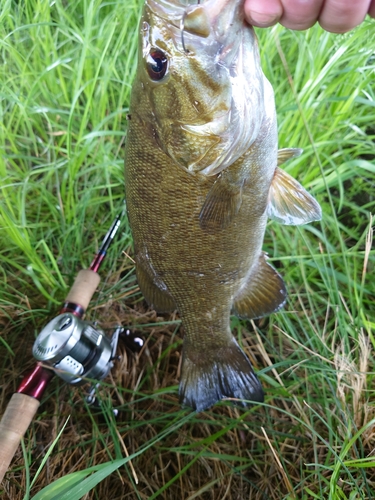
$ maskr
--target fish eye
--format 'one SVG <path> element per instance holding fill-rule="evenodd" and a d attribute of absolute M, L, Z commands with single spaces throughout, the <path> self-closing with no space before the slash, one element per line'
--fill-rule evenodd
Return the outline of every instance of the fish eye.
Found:
<path fill-rule="evenodd" d="M 168 59 L 165 53 L 159 49 L 151 48 L 151 49 L 146 59 L 146 65 L 148 74 L 152 80 L 156 81 L 160 81 L 165 75 L 167 71 L 168 67 Z"/>

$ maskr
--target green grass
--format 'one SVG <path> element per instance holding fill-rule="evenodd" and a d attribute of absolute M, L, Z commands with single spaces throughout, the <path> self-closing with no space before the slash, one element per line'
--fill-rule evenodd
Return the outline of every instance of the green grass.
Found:
<path fill-rule="evenodd" d="M 258 31 L 264 69 L 274 88 L 277 102 L 280 147 L 303 147 L 304 153 L 284 167 L 316 196 L 323 208 L 323 222 L 297 228 L 270 223 L 263 246 L 286 280 L 290 296 L 285 310 L 255 323 L 231 321 L 258 372 L 266 390 L 266 403 L 243 411 L 226 402 L 198 415 L 180 409 L 177 398 L 181 345 L 178 316 L 159 316 L 148 310 L 137 288 L 132 261 L 131 236 L 125 220 L 101 272 L 102 281 L 87 316 L 109 331 L 119 322 L 137 329 L 148 342 L 137 356 L 120 344 L 121 359 L 99 389 L 100 411 L 84 404 L 84 391 L 54 379 L 0 489 L 3 499 L 176 499 L 369 499 L 375 497 L 374 316 L 375 286 L 372 278 L 375 256 L 370 243 L 375 202 L 375 23 L 368 21 L 348 35 L 331 35 L 316 27 L 300 34 L 279 27 Z M 31 349 L 35 335 L 56 314 L 78 270 L 88 266 L 114 216 L 121 210 L 123 198 L 123 147 L 131 84 L 136 64 L 136 27 L 141 0 L 8 1 L 0 0 L 0 237 L 1 283 L 0 291 L 1 405 L 3 411 L 24 370 L 32 366 Z M 120 409 L 118 420 L 113 419 L 112 407 Z"/>

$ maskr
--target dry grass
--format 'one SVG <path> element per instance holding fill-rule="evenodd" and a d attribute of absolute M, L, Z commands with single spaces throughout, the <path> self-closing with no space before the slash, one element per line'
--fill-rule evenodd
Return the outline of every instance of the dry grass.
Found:
<path fill-rule="evenodd" d="M 41 408 L 38 418 L 31 426 L 25 444 L 27 457 L 32 457 L 30 476 L 35 474 L 41 461 L 69 416 L 66 427 L 53 452 L 39 475 L 32 492 L 75 471 L 122 456 L 133 455 L 147 443 L 151 442 L 169 426 L 187 418 L 187 422 L 106 479 L 83 499 L 147 499 L 152 498 L 175 499 L 247 499 L 314 498 L 327 498 L 321 495 L 322 482 L 328 482 L 332 471 L 328 466 L 354 429 L 348 427 L 349 422 L 359 430 L 375 418 L 374 406 L 368 402 L 366 382 L 369 342 L 362 336 L 358 349 L 359 367 L 353 364 L 353 352 L 349 359 L 338 349 L 332 361 L 332 383 L 337 382 L 336 391 L 322 401 L 321 394 L 312 394 L 310 389 L 318 383 L 309 381 L 307 364 L 311 353 L 305 348 L 306 358 L 284 370 L 279 370 L 271 360 L 256 326 L 256 331 L 242 330 L 244 347 L 258 369 L 269 364 L 271 375 L 281 384 L 278 389 L 267 388 L 267 405 L 244 411 L 226 402 L 202 414 L 190 414 L 180 409 L 177 399 L 177 388 L 180 365 L 180 341 L 181 329 L 176 315 L 158 317 L 154 311 L 148 311 L 143 302 L 129 304 L 108 302 L 95 309 L 108 329 L 119 323 L 134 325 L 146 341 L 139 354 L 131 352 L 122 341 L 120 345 L 120 357 L 110 377 L 100 389 L 101 408 L 87 407 L 83 402 L 84 390 L 73 389 L 56 380 Z M 13 364 L 8 367 L 3 395 L 11 393 L 19 381 L 18 374 L 32 364 L 30 356 L 32 332 L 24 331 L 26 344 L 15 344 L 11 329 L 5 329 L 3 338 L 14 350 Z M 4 485 L 3 499 L 17 500 L 23 498 L 27 487 L 24 465 L 25 457 L 19 449 Z M 375 420 L 344 459 L 358 459 L 359 449 L 362 456 L 371 456 L 375 448 Z M 288 359 L 296 349 L 295 343 L 284 339 L 278 346 L 280 359 Z M 375 487 L 375 477 L 371 473 L 366 476 L 367 489 Z M 346 486 L 343 478 L 340 488 L 349 495 L 353 491 L 351 482 Z M 277 328 L 269 328 L 269 334 L 273 330 L 275 345 L 280 341 Z M 327 432 L 334 433 L 336 444 L 327 441 Z M 293 372 L 293 387 L 288 386 L 288 373 Z M 121 412 L 115 420 L 112 413 L 113 406 Z M 11 318 L 17 316 L 17 311 L 7 310 Z M 327 423 L 327 409 L 331 414 L 331 421 Z M 309 394 L 309 403 L 302 397 Z"/>

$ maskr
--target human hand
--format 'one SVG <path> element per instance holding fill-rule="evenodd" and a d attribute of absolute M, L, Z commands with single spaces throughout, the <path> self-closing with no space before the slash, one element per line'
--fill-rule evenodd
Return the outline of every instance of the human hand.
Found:
<path fill-rule="evenodd" d="M 362 22 L 367 14 L 375 18 L 375 0 L 245 0 L 244 8 L 247 21 L 254 26 L 263 27 L 270 27 L 278 22 L 288 28 L 296 30 L 303 30 L 309 28 L 318 21 L 322 28 L 328 31 L 336 33 L 343 33 L 349 31 Z"/>

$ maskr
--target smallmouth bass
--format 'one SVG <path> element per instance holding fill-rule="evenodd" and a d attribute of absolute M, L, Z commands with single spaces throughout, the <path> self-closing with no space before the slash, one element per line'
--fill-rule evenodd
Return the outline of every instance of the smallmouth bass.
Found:
<path fill-rule="evenodd" d="M 160 313 L 178 309 L 184 328 L 182 372 L 179 391 L 182 404 L 201 411 L 227 396 L 243 401 L 263 401 L 263 389 L 249 361 L 230 332 L 230 313 L 246 318 L 258 318 L 278 310 L 285 304 L 286 292 L 282 278 L 266 261 L 262 246 L 268 216 L 283 224 L 304 224 L 321 218 L 320 206 L 301 185 L 277 166 L 302 152 L 298 149 L 278 149 L 276 114 L 272 87 L 262 72 L 255 32 L 243 19 L 243 2 L 230 0 L 204 0 L 199 4 L 184 0 L 146 0 L 140 24 L 138 67 L 132 90 L 125 158 L 125 184 L 129 220 L 134 240 L 137 280 L 147 302 Z"/>

